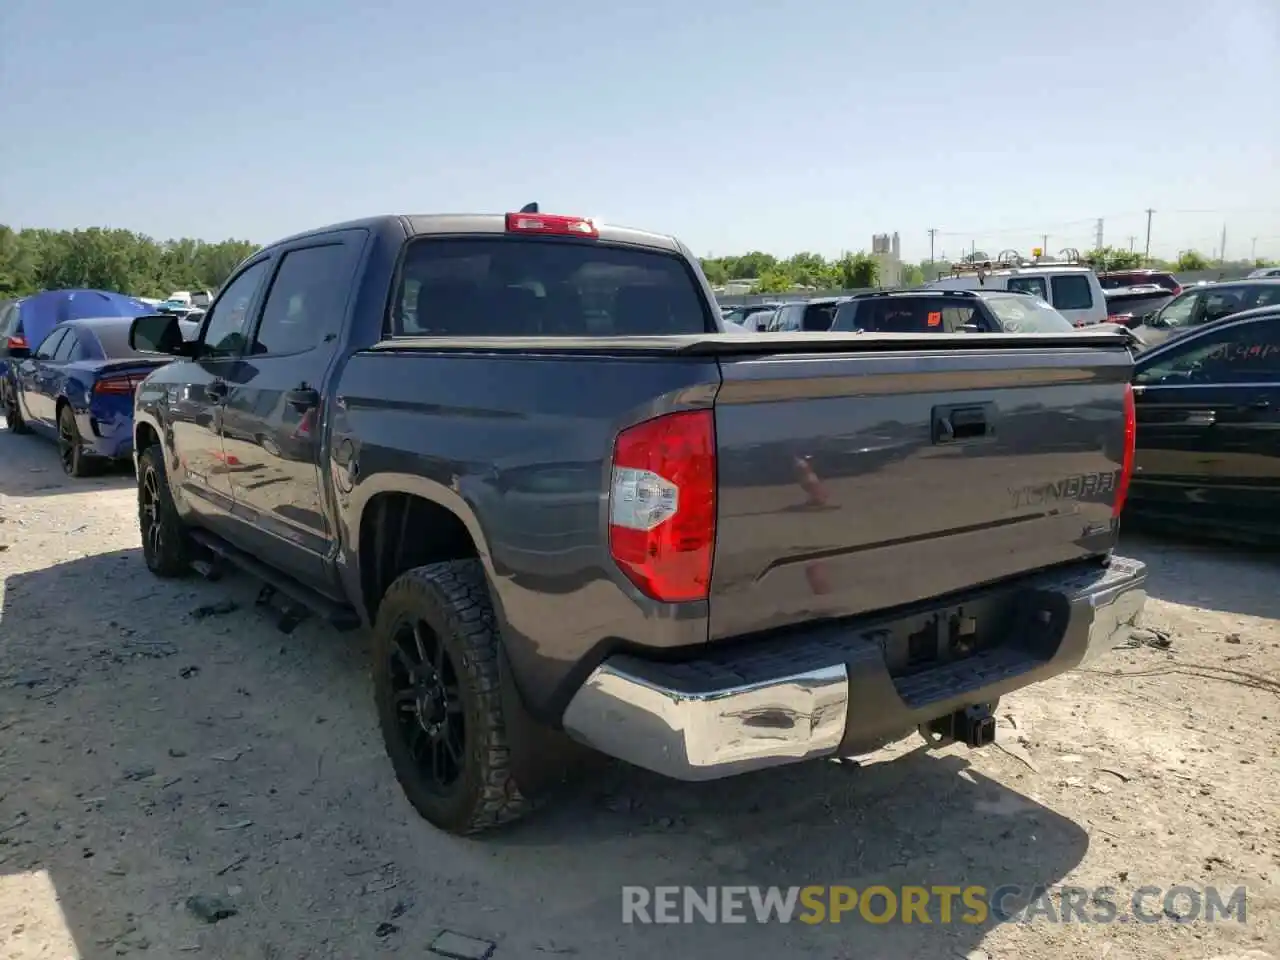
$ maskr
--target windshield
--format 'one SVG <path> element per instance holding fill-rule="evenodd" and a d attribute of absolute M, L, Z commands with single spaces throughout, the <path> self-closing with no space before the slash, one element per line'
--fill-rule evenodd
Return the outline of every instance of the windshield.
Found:
<path fill-rule="evenodd" d="M 1032 296 L 988 296 L 986 302 L 999 321 L 1004 331 L 1015 333 L 1051 333 L 1070 332 L 1075 329 L 1070 322 L 1046 302 Z"/>

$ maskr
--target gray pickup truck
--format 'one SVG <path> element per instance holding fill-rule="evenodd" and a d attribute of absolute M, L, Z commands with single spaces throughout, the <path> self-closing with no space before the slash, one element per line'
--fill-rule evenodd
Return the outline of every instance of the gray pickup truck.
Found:
<path fill-rule="evenodd" d="M 856 754 L 918 730 L 934 743 L 985 744 L 995 736 L 991 710 L 1000 695 L 1067 670 L 1109 648 L 1144 607 L 1145 567 L 1112 554 L 1133 462 L 1132 357 L 1117 334 L 745 334 L 726 331 L 695 257 L 673 238 L 572 218 L 524 212 L 499 216 L 387 216 L 315 230 L 268 246 L 240 265 L 210 306 L 197 341 L 184 341 L 173 317 L 140 317 L 130 333 L 135 347 L 179 357 L 145 379 L 135 397 L 135 446 L 143 556 L 152 573 L 167 578 L 231 561 L 262 580 L 292 614 L 302 608 L 372 633 L 374 695 L 387 752 L 410 802 L 435 826 L 464 834 L 517 818 L 563 758 L 587 747 L 678 779 L 702 780 L 805 759 Z"/>

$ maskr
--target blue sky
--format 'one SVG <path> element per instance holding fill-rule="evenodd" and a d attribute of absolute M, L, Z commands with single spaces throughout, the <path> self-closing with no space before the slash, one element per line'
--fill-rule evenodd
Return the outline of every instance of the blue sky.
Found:
<path fill-rule="evenodd" d="M 928 256 L 928 228 L 938 228 L 937 250 L 1028 248 L 1047 232 L 1050 248 L 1091 245 L 1096 217 L 1103 217 L 1106 242 L 1143 247 L 1147 207 L 1154 207 L 1152 252 L 1168 255 L 1192 245 L 1209 253 L 1226 223 L 1229 255 L 1280 255 L 1280 0 L 1080 0 L 1047 3 L 815 0 L 795 4 L 659 0 L 626 5 L 587 0 L 420 0 L 181 3 L 146 0 L 6 0 L 0 7 L 0 221 L 23 226 L 118 226 L 156 235 L 269 240 L 306 227 L 378 212 L 507 211 L 535 198 L 544 208 L 679 234 L 700 254 L 868 248 L 872 232 L 899 230 L 907 257 Z"/>

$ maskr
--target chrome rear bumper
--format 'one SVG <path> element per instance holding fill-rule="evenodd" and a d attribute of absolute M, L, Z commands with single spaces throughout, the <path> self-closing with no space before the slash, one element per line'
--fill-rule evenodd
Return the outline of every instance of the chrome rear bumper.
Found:
<path fill-rule="evenodd" d="M 1146 568 L 1140 562 L 1114 557 L 1109 567 L 1034 577 L 1025 587 L 1038 596 L 1056 597 L 1061 612 L 1060 636 L 1052 653 L 1042 657 L 1010 645 L 900 681 L 890 676 L 881 651 L 859 631 L 849 630 L 833 643 L 830 626 L 810 643 L 790 637 L 783 648 L 764 643 L 730 654 L 721 646 L 705 660 L 676 664 L 658 663 L 627 655 L 611 657 L 594 670 L 570 702 L 562 720 L 565 730 L 575 739 L 606 754 L 679 780 L 706 780 L 843 752 L 907 733 L 920 724 L 973 704 L 989 702 L 1008 692 L 1048 678 L 1098 657 L 1122 641 L 1144 607 Z"/>

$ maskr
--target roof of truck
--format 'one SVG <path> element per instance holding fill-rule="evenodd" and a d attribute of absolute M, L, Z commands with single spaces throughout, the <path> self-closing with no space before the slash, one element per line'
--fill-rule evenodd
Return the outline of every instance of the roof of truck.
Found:
<path fill-rule="evenodd" d="M 406 236 L 441 235 L 502 235 L 507 232 L 506 213 L 486 214 L 389 214 L 369 217 L 322 226 L 286 237 L 267 245 L 267 249 L 313 236 L 355 229 L 376 231 L 398 226 Z M 683 246 L 672 236 L 595 221 L 599 239 L 609 242 L 637 245 L 673 252 L 683 252 Z"/>

